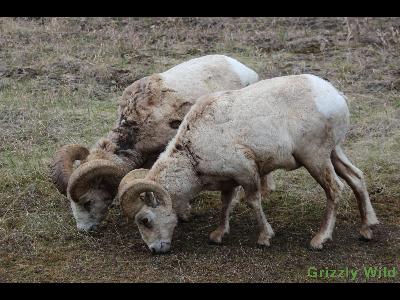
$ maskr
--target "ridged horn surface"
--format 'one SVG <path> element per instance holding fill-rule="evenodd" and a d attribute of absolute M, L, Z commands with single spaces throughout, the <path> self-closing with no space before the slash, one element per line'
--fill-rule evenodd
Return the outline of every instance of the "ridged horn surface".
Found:
<path fill-rule="evenodd" d="M 172 210 L 172 205 L 171 200 L 166 190 L 160 185 L 153 181 L 148 180 L 144 179 L 138 179 L 128 180 L 131 175 L 127 174 L 126 176 L 129 177 L 126 180 L 122 179 L 121 183 L 118 190 L 118 197 L 120 201 L 123 212 L 129 217 L 135 216 L 136 214 L 144 204 L 140 198 L 140 194 L 146 192 L 153 192 L 157 197 L 160 201 L 160 204 L 168 207 Z"/>
<path fill-rule="evenodd" d="M 78 202 L 80 197 L 90 189 L 93 185 L 101 180 L 105 185 L 114 198 L 118 190 L 119 183 L 124 176 L 126 172 L 120 167 L 113 162 L 108 160 L 100 159 L 95 159 L 84 164 L 80 166 L 72 173 L 68 183 L 67 194 L 73 201 Z"/>
<path fill-rule="evenodd" d="M 68 182 L 70 177 L 74 170 L 73 163 L 77 160 L 84 160 L 89 154 L 89 150 L 85 147 L 81 145 L 75 144 L 71 144 L 63 146 L 57 150 L 53 159 L 50 169 L 50 174 L 52 181 L 60 192 L 65 195 L 67 191 Z"/>

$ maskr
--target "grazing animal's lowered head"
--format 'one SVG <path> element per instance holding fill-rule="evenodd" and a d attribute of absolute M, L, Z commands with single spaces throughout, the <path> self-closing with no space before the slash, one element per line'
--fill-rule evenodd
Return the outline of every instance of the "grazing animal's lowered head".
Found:
<path fill-rule="evenodd" d="M 151 181 L 143 179 L 148 170 L 141 169 L 132 171 L 124 177 L 120 184 L 120 188 L 118 193 L 121 206 L 125 214 L 130 217 L 134 217 L 135 222 L 137 225 L 142 238 L 153 253 L 168 252 L 170 248 L 173 232 L 177 224 L 177 216 L 173 210 L 170 196 L 161 186 Z"/>
<path fill-rule="evenodd" d="M 97 227 L 107 214 L 109 206 L 113 201 L 116 195 L 118 186 L 122 178 L 129 170 L 123 160 L 115 154 L 112 148 L 113 144 L 108 139 L 103 139 L 91 152 L 86 148 L 80 145 L 75 144 L 62 146 L 56 153 L 51 169 L 51 176 L 59 191 L 67 196 L 70 201 L 73 214 L 79 230 L 88 231 L 93 230 Z"/>
<path fill-rule="evenodd" d="M 200 190 L 198 179 L 193 172 L 193 168 L 183 152 L 176 153 L 181 160 L 175 158 L 170 160 L 168 156 L 168 149 L 160 155 L 160 157 L 151 170 L 143 170 L 141 174 L 136 174 L 137 170 L 132 171 L 125 176 L 121 181 L 118 190 L 117 198 L 119 199 L 122 211 L 129 219 L 134 219 L 143 240 L 146 244 L 153 254 L 168 252 L 170 248 L 174 230 L 178 223 L 177 218 L 185 208 L 189 202 Z M 167 183 L 168 191 L 162 183 Z"/>

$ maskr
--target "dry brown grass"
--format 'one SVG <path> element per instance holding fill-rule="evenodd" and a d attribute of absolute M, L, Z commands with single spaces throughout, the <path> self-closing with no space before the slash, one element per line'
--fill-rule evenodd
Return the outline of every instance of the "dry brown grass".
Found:
<path fill-rule="evenodd" d="M 357 268 L 370 265 L 399 267 L 400 241 L 400 164 L 399 159 L 400 137 L 400 61 L 399 18 L 221 18 L 18 18 L 0 18 L 0 282 L 86 281 L 154 282 L 314 282 L 306 276 L 308 266 L 338 268 L 347 266 Z M 313 73 L 329 80 L 349 97 L 352 125 L 345 148 L 354 163 L 365 172 L 373 204 L 382 223 L 376 229 L 376 240 L 367 243 L 358 239 L 357 229 L 360 222 L 354 198 L 347 187 L 341 202 L 334 238 L 322 252 L 311 251 L 307 245 L 314 231 L 318 229 L 324 206 L 324 192 L 303 169 L 288 173 L 277 171 L 276 176 L 278 189 L 263 206 L 277 234 L 268 250 L 255 247 L 256 225 L 250 210 L 243 203 L 232 213 L 231 232 L 221 247 L 207 245 L 207 236 L 216 224 L 220 204 L 216 192 L 199 196 L 194 203 L 195 216 L 191 222 L 180 226 L 176 230 L 172 254 L 152 257 L 145 247 L 134 225 L 123 218 L 117 208 L 113 209 L 99 232 L 91 235 L 78 233 L 67 201 L 49 181 L 47 164 L 58 146 L 72 142 L 91 145 L 111 128 L 116 115 L 116 104 L 124 88 L 138 78 L 161 71 L 190 58 L 211 53 L 220 53 L 230 55 L 251 66 L 264 78 L 290 74 Z M 399 281 L 400 275 L 394 279 L 379 279 L 375 281 Z"/>

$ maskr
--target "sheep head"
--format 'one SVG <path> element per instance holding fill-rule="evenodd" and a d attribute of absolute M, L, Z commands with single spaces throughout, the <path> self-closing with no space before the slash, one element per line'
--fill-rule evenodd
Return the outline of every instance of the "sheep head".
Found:
<path fill-rule="evenodd" d="M 67 195 L 79 230 L 89 231 L 95 229 L 107 214 L 109 207 L 116 195 L 118 188 L 119 182 L 128 171 L 125 161 L 114 154 L 115 150 L 115 145 L 106 139 L 102 139 L 97 144 L 95 149 L 90 152 L 85 147 L 78 145 L 67 145 L 60 148 L 56 153 L 51 170 L 52 179 L 60 192 Z M 76 167 L 78 159 L 80 164 Z"/>
<path fill-rule="evenodd" d="M 103 159 L 96 159 L 87 162 L 79 166 L 71 175 L 68 183 L 67 196 L 71 202 L 71 207 L 79 230 L 89 231 L 95 229 L 106 216 L 109 207 L 116 195 L 118 186 L 120 181 L 126 172 L 118 165 L 111 161 Z"/>
<path fill-rule="evenodd" d="M 171 243 L 173 232 L 177 224 L 177 217 L 172 207 L 171 199 L 167 191 L 160 185 L 153 181 L 145 179 L 132 179 L 136 176 L 130 174 L 136 170 L 124 176 L 126 177 L 121 181 L 118 191 L 118 197 L 120 201 L 123 212 L 130 218 L 134 218 L 142 238 L 153 254 L 156 253 L 164 253 L 169 251 Z M 140 195 L 144 193 L 144 197 Z"/>
<path fill-rule="evenodd" d="M 154 75 L 140 79 L 127 88 L 123 93 L 119 108 L 119 122 L 118 127 L 125 127 L 134 128 L 134 148 L 141 153 L 150 153 L 161 152 L 169 142 L 175 135 L 179 126 L 192 104 L 180 98 L 174 90 L 166 88 L 162 79 L 158 73 Z"/>

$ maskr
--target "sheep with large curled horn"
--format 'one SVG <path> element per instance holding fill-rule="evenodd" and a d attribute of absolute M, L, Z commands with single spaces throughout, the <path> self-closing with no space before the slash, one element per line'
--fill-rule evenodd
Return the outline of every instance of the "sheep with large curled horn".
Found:
<path fill-rule="evenodd" d="M 51 169 L 51 176 L 53 181 L 60 193 L 66 195 L 71 202 L 71 208 L 79 230 L 89 231 L 95 229 L 104 218 L 110 205 L 115 197 L 118 186 L 123 176 L 132 169 L 128 167 L 134 163 L 126 158 L 115 153 L 115 146 L 109 139 L 103 139 L 90 151 L 83 146 L 74 144 L 61 147 L 56 153 Z"/>
<path fill-rule="evenodd" d="M 362 171 L 352 164 L 341 147 L 350 126 L 350 114 L 345 97 L 330 83 L 314 75 L 303 74 L 267 79 L 238 90 L 219 92 L 201 97 L 191 109 L 180 126 L 177 134 L 143 179 L 137 179 L 128 174 L 121 182 L 118 193 L 123 211 L 129 218 L 134 218 L 142 238 L 153 253 L 164 253 L 170 250 L 174 230 L 177 224 L 177 211 L 202 191 L 221 191 L 222 208 L 218 227 L 209 236 L 211 242 L 219 244 L 225 234 L 229 233 L 229 219 L 238 185 L 243 187 L 246 201 L 253 210 L 258 224 L 259 234 L 256 244 L 269 247 L 274 232 L 263 211 L 261 203 L 261 178 L 277 169 L 293 170 L 304 167 L 326 192 L 326 210 L 319 230 L 309 243 L 313 249 L 321 249 L 326 241 L 332 239 L 340 197 L 343 186 L 339 176 L 351 187 L 356 198 L 361 218 L 360 234 L 366 239 L 372 239 L 372 226 L 379 223 L 369 197 Z M 145 192 L 144 200 L 139 196 Z"/>
<path fill-rule="evenodd" d="M 199 97 L 217 91 L 238 89 L 258 81 L 258 74 L 234 59 L 223 55 L 209 55 L 193 59 L 178 65 L 164 72 L 145 77 L 135 82 L 124 91 L 118 110 L 118 117 L 115 127 L 105 139 L 101 139 L 94 148 L 90 150 L 80 145 L 67 145 L 60 148 L 56 153 L 52 167 L 51 176 L 58 190 L 69 198 L 78 229 L 88 231 L 96 228 L 104 218 L 117 192 L 118 183 L 125 174 L 132 170 L 143 167 L 151 167 L 156 159 L 176 133 L 179 126 L 184 117 L 191 107 Z M 187 220 L 190 206 L 180 210 L 179 217 Z"/>

